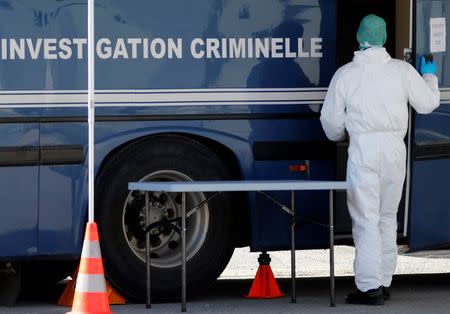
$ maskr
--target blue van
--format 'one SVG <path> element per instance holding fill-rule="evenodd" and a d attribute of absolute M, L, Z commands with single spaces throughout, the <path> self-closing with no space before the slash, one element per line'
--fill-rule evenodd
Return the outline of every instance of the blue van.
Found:
<path fill-rule="evenodd" d="M 96 136 L 95 140 L 96 212 L 107 279 L 113 287 L 131 300 L 144 299 L 145 283 L 144 197 L 141 193 L 127 191 L 127 182 L 160 180 L 285 179 L 328 180 L 345 179 L 347 142 L 336 144 L 327 141 L 320 124 L 319 113 L 330 79 L 337 68 L 349 61 L 357 47 L 355 36 L 359 20 L 368 13 L 380 14 L 387 20 L 389 31 L 386 47 L 392 56 L 416 62 L 419 56 L 429 52 L 431 39 L 430 19 L 446 17 L 450 12 L 450 0 L 259 0 L 136 1 L 96 0 Z M 87 214 L 87 6 L 86 0 L 2 0 L 0 4 L 0 132 L 0 265 L 3 270 L 41 261 L 46 267 L 38 273 L 63 275 L 79 257 Z M 450 242 L 450 63 L 445 52 L 434 53 L 441 90 L 442 104 L 432 115 L 423 116 L 411 111 L 408 137 L 408 175 L 398 216 L 399 243 L 408 244 L 411 250 L 446 247 Z M 223 271 L 236 247 L 250 246 L 253 251 L 283 250 L 289 247 L 289 218 L 253 193 L 223 195 L 188 219 L 188 291 L 197 294 L 205 290 Z M 161 300 L 176 299 L 179 287 L 180 255 L 179 235 L 165 225 L 151 232 L 153 294 Z M 298 220 L 307 217 L 327 222 L 327 194 L 320 192 L 298 192 Z M 155 193 L 150 200 L 152 222 L 180 215 L 180 195 Z M 328 244 L 327 231 L 312 225 L 304 225 L 297 230 L 298 249 L 326 248 Z M 339 243 L 351 243 L 351 223 L 346 209 L 345 194 L 339 192 L 336 196 L 336 232 Z M 206 199 L 205 193 L 188 194 L 190 204 Z M 287 201 L 288 195 L 273 193 L 276 198 Z"/>

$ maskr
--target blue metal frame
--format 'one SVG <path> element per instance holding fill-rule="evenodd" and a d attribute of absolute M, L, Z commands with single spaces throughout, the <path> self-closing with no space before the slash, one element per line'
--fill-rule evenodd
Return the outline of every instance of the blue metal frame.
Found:
<path fill-rule="evenodd" d="M 412 169 L 412 178 L 411 201 L 408 233 L 411 250 L 430 248 L 445 247 L 450 245 L 450 197 L 448 191 L 450 184 L 450 155 L 432 154 L 425 159 L 419 158 L 415 153 Z M 450 73 L 450 65 L 447 61 L 447 52 L 433 54 L 438 70 L 437 74 L 441 90 L 441 106 L 429 115 L 416 114 L 413 143 L 417 151 L 417 146 L 450 145 L 450 101 L 447 91 L 450 86 L 450 77 L 446 74 Z M 420 64 L 419 57 L 429 52 L 429 19 L 435 17 L 447 17 L 450 13 L 450 1 L 446 0 L 438 1 L 430 1 L 417 1 L 416 16 L 416 52 L 417 60 L 416 64 Z M 447 32 L 447 44 L 450 38 Z"/>

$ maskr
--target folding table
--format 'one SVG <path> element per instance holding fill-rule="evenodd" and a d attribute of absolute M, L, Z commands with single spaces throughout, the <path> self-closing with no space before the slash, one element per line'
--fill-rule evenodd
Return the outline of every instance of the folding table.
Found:
<path fill-rule="evenodd" d="M 291 232 L 291 302 L 296 303 L 295 278 L 295 212 L 294 199 L 295 191 L 316 190 L 329 190 L 329 224 L 326 226 L 329 228 L 330 266 L 330 306 L 335 306 L 334 279 L 334 226 L 333 191 L 342 190 L 347 190 L 347 185 L 345 181 L 318 181 L 270 180 L 257 180 L 255 181 L 194 181 L 172 182 L 129 182 L 129 190 L 145 191 L 146 243 L 146 302 L 147 308 L 151 308 L 150 283 L 150 235 L 149 231 L 153 228 L 150 224 L 149 213 L 149 192 L 178 193 L 182 193 L 181 224 L 180 237 L 181 235 L 181 265 L 182 271 L 181 280 L 182 286 L 181 311 L 186 313 L 186 218 L 194 213 L 218 195 L 224 192 L 237 192 L 241 191 L 252 192 L 257 192 L 277 205 L 285 212 L 291 216 L 290 230 Z M 214 194 L 188 210 L 186 208 L 186 193 L 190 192 L 215 192 Z M 283 204 L 269 195 L 265 193 L 267 191 L 290 191 L 290 207 Z"/>

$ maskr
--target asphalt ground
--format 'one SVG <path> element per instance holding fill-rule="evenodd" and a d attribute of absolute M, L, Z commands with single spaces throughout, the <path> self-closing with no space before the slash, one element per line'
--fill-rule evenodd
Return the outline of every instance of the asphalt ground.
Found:
<path fill-rule="evenodd" d="M 336 272 L 339 277 L 336 280 L 336 308 L 329 308 L 328 254 L 326 250 L 305 251 L 297 252 L 297 266 L 299 278 L 297 280 L 297 304 L 290 304 L 290 283 L 289 279 L 290 261 L 289 252 L 272 252 L 272 267 L 282 291 L 287 294 L 283 298 L 271 300 L 251 300 L 243 297 L 248 292 L 257 268 L 257 253 L 248 253 L 248 249 L 241 249 L 236 251 L 231 262 L 219 280 L 209 289 L 207 294 L 189 301 L 188 306 L 188 313 L 450 313 L 450 260 L 446 252 L 436 255 L 440 258 L 431 258 L 399 256 L 399 264 L 392 288 L 393 298 L 383 306 L 362 306 L 348 305 L 344 302 L 346 294 L 353 289 L 352 265 L 353 249 L 348 247 L 337 247 Z M 71 309 L 53 305 L 62 288 L 61 286 L 52 291 L 43 291 L 38 289 L 34 292 L 23 297 L 15 307 L 0 307 L 0 313 L 66 313 Z M 151 310 L 146 309 L 144 304 L 131 304 L 120 306 L 112 306 L 112 311 L 119 313 L 180 313 L 180 303 L 169 303 L 167 304 L 154 304 Z"/>
<path fill-rule="evenodd" d="M 288 279 L 278 279 L 282 291 L 288 293 L 285 297 L 272 300 L 252 300 L 243 298 L 251 284 L 251 280 L 218 280 L 205 296 L 190 301 L 187 306 L 188 313 L 409 313 L 450 313 L 450 274 L 429 274 L 425 275 L 396 275 L 392 290 L 392 299 L 383 306 L 368 306 L 348 305 L 344 303 L 346 293 L 353 288 L 353 277 L 339 277 L 336 282 L 336 307 L 329 308 L 329 299 L 328 278 L 305 278 L 297 280 L 297 304 L 291 304 L 289 293 L 290 283 Z M 15 313 L 46 313 L 50 314 L 64 313 L 70 310 L 69 308 L 59 307 L 47 302 L 26 300 L 11 308 L 0 307 L 0 313 L 10 314 Z M 176 303 L 169 304 L 153 304 L 152 310 L 146 309 L 144 304 L 135 304 L 112 306 L 112 310 L 116 313 L 180 313 L 180 304 Z"/>

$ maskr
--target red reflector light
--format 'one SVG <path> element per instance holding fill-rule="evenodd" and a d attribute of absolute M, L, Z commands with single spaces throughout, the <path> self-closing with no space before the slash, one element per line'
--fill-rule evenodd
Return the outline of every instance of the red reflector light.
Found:
<path fill-rule="evenodd" d="M 307 165 L 290 165 L 289 168 L 290 172 L 307 172 L 308 170 L 308 169 Z"/>

